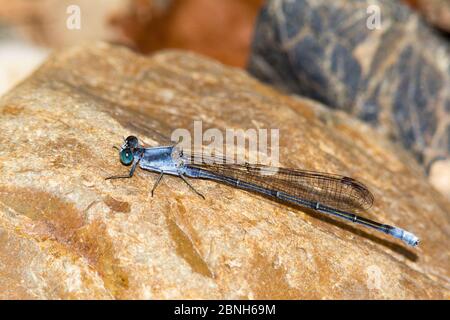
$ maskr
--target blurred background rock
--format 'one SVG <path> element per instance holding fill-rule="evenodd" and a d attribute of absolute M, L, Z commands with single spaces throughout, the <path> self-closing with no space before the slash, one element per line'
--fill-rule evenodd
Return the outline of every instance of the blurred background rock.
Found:
<path fill-rule="evenodd" d="M 254 76 L 287 92 L 309 97 L 322 102 L 332 108 L 344 111 L 368 123 L 386 136 L 402 145 L 424 166 L 435 186 L 449 196 L 450 169 L 450 53 L 447 39 L 443 34 L 432 29 L 414 12 L 400 2 L 385 0 L 362 1 L 356 0 L 337 0 L 332 2 L 325 0 L 306 1 L 271 0 L 266 3 L 258 18 L 248 68 Z M 379 18 L 377 25 L 370 25 L 370 16 Z"/>
<path fill-rule="evenodd" d="M 149 53 L 165 48 L 174 48 L 190 50 L 209 56 L 232 66 L 245 67 L 249 52 L 254 21 L 263 0 L 236 0 L 220 1 L 198 0 L 35 0 L 0 0 L 0 52 L 2 59 L 0 75 L 0 95 L 31 72 L 38 63 L 42 62 L 49 50 L 96 40 L 104 40 L 125 45 L 142 53 Z M 69 30 L 66 26 L 66 21 L 69 16 L 66 9 L 71 5 L 79 5 L 81 14 L 81 28 Z"/>
<path fill-rule="evenodd" d="M 63 49 L 55 54 L 36 72 L 0 99 L 0 252 L 0 299 L 380 299 L 445 299 L 450 297 L 449 240 L 450 202 L 431 188 L 409 153 L 378 134 L 366 124 L 340 111 L 336 112 L 310 99 L 287 96 L 256 80 L 238 68 L 232 68 L 200 55 L 168 50 L 146 57 L 120 46 L 102 42 Z M 198 179 L 191 181 L 195 188 L 206 195 L 205 200 L 195 194 L 176 177 L 165 177 L 152 198 L 149 190 L 157 174 L 138 169 L 133 178 L 126 181 L 105 181 L 106 176 L 128 172 L 111 145 L 120 142 L 122 136 L 132 134 L 151 146 L 166 144 L 169 134 L 178 128 L 192 129 L 193 120 L 203 119 L 203 129 L 250 128 L 280 128 L 280 161 L 285 166 L 340 173 L 360 180 L 372 190 L 375 198 L 374 206 L 362 214 L 368 218 L 400 226 L 420 236 L 421 245 L 414 249 L 369 228 L 361 228 L 299 207 L 289 206 L 258 195 L 221 184 Z"/>

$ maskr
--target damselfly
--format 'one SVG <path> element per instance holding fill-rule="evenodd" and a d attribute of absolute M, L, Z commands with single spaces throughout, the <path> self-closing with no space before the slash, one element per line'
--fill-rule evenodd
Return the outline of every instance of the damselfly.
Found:
<path fill-rule="evenodd" d="M 273 167 L 256 164 L 232 164 L 221 161 L 201 161 L 201 155 L 185 153 L 175 146 L 143 147 L 135 136 L 128 136 L 119 150 L 121 164 L 132 166 L 129 174 L 109 177 L 105 179 L 131 178 L 138 164 L 142 169 L 160 173 L 151 191 L 151 196 L 165 174 L 178 176 L 196 193 L 204 198 L 202 194 L 195 189 L 186 178 L 196 178 L 212 180 L 267 196 L 279 200 L 302 206 L 323 214 L 332 215 L 383 232 L 401 240 L 412 246 L 419 245 L 419 240 L 415 235 L 400 228 L 377 222 L 357 215 L 348 211 L 355 212 L 368 209 L 372 206 L 374 197 L 364 184 L 354 179 L 339 175 L 304 170 Z"/>

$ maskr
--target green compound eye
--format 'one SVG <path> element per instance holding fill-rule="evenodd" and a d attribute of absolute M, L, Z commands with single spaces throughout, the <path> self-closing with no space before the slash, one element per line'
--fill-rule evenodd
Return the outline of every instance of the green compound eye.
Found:
<path fill-rule="evenodd" d="M 132 152 L 131 149 L 127 148 L 125 149 L 123 149 L 120 153 L 120 161 L 125 165 L 130 165 L 133 161 L 134 157 Z"/>

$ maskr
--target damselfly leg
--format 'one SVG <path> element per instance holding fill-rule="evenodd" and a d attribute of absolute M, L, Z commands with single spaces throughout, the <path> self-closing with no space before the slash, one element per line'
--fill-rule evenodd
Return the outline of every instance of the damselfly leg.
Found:
<path fill-rule="evenodd" d="M 194 192 L 205 200 L 205 196 L 194 188 L 184 176 L 185 175 L 181 174 L 178 176 L 191 188 Z"/>
<path fill-rule="evenodd" d="M 111 176 L 104 179 L 106 180 L 116 179 L 131 178 L 134 174 L 134 172 L 140 160 L 139 158 L 138 160 L 133 163 L 130 171 L 128 175 L 119 175 Z"/>
<path fill-rule="evenodd" d="M 162 178 L 164 174 L 164 173 L 162 170 L 161 172 L 152 189 L 151 190 L 151 197 L 153 197 L 154 193 L 154 192 L 156 188 L 159 184 L 162 179 Z"/>

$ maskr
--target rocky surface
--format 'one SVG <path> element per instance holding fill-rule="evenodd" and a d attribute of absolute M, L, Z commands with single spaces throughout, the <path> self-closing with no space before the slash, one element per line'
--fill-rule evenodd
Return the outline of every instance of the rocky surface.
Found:
<path fill-rule="evenodd" d="M 449 221 L 450 204 L 428 184 L 420 168 L 410 156 L 384 139 L 367 126 L 340 113 L 331 112 L 310 100 L 288 97 L 253 79 L 244 72 L 192 54 L 169 51 L 148 58 L 134 54 L 126 49 L 105 44 L 95 44 L 66 50 L 53 55 L 39 70 L 0 100 L 0 298 L 103 298 L 107 299 L 192 298 L 345 298 L 446 298 L 450 298 Z M 176 177 L 165 177 L 152 199 L 148 192 L 158 175 L 140 170 L 131 180 L 104 181 L 107 176 L 127 172 L 112 145 L 120 144 L 123 136 L 134 134 L 151 146 L 169 143 L 167 138 L 175 128 L 191 128 L 194 120 L 203 120 L 203 128 L 280 128 L 280 161 L 285 166 L 340 173 L 360 179 L 374 192 L 375 204 L 364 216 L 402 227 L 419 235 L 423 241 L 418 248 L 409 248 L 387 236 L 328 218 L 319 217 L 312 212 L 274 202 L 254 194 L 207 181 L 192 180 L 192 184 L 207 197 L 201 199 Z"/>
<path fill-rule="evenodd" d="M 308 1 L 270 0 L 266 5 L 258 18 L 248 70 L 260 79 L 301 95 L 312 97 L 334 108 L 343 110 L 367 122 L 386 136 L 401 142 L 422 163 L 428 172 L 434 172 L 431 167 L 437 163 L 441 177 L 445 175 L 446 182 L 450 180 L 450 52 L 447 39 L 441 37 L 427 26 L 419 16 L 398 1 L 384 0 L 367 1 L 353 0 L 340 0 L 331 2 L 326 0 Z M 450 198 L 450 184 L 434 184 Z M 438 177 L 432 177 L 430 181 L 436 181 Z"/>

